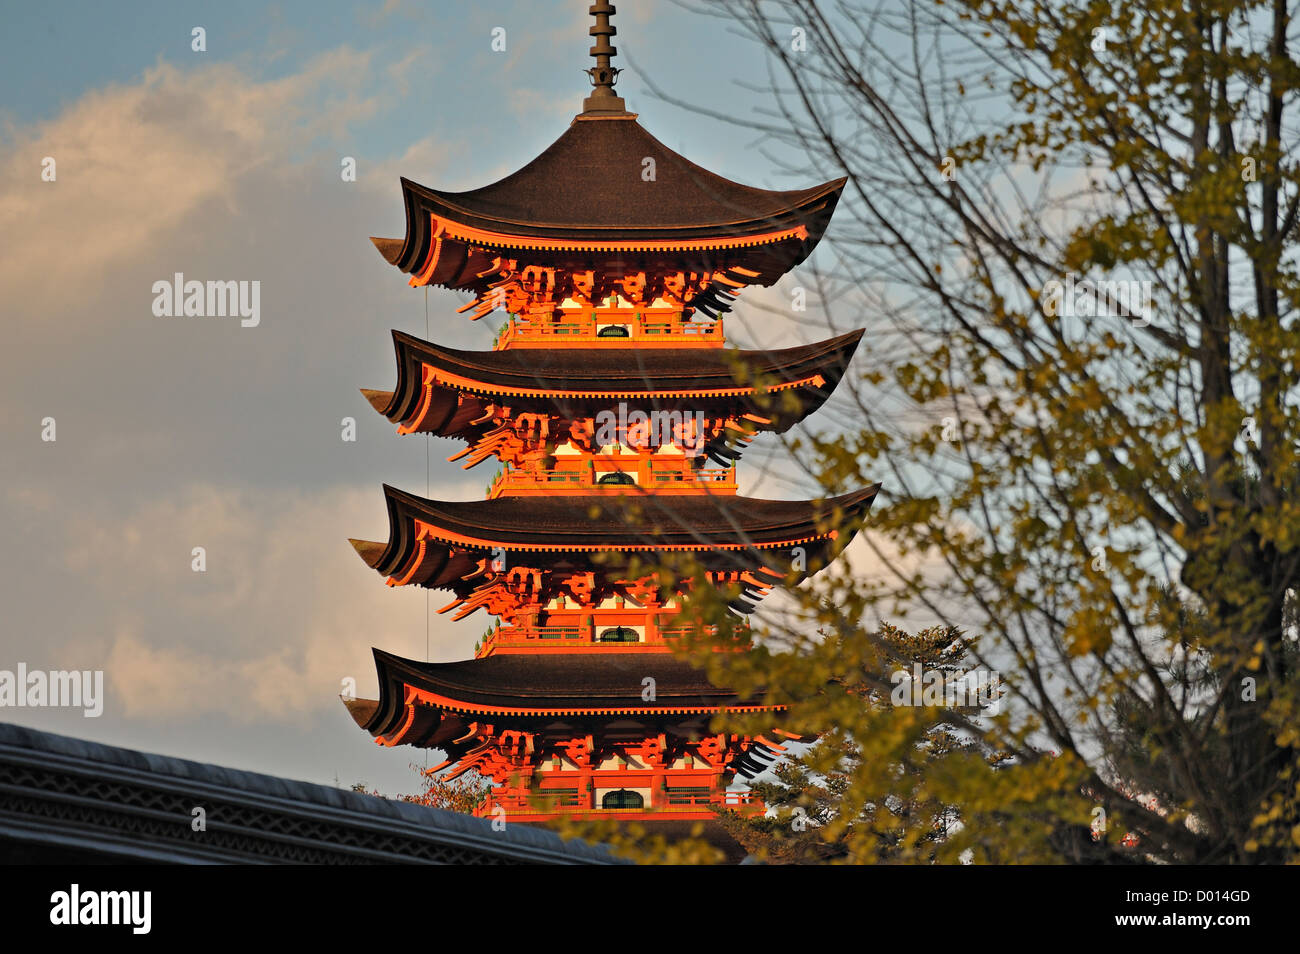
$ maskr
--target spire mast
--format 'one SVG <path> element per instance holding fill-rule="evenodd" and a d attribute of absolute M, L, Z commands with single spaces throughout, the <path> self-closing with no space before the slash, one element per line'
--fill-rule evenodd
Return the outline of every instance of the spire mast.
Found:
<path fill-rule="evenodd" d="M 588 52 L 596 60 L 596 65 L 586 70 L 593 87 L 591 95 L 584 100 L 583 114 L 626 114 L 625 100 L 615 95 L 613 88 L 621 71 L 610 64 L 617 51 L 610 43 L 610 38 L 618 32 L 610 21 L 616 10 L 615 6 L 607 0 L 598 0 L 589 7 L 589 13 L 595 17 L 595 23 L 589 30 L 589 34 L 595 38 L 595 43 Z"/>

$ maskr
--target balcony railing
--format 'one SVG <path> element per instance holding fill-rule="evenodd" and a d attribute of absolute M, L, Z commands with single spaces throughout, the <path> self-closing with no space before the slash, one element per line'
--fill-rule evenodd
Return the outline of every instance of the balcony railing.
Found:
<path fill-rule="evenodd" d="M 676 489 L 697 486 L 710 491 L 735 493 L 737 487 L 735 467 L 712 467 L 692 468 L 688 459 L 654 459 L 630 460 L 625 457 L 614 462 L 629 469 L 622 471 L 634 479 L 636 486 L 628 484 L 599 484 L 600 477 L 613 471 L 597 470 L 604 459 L 582 461 L 582 465 L 573 469 L 532 470 L 510 469 L 500 474 L 489 488 L 488 497 L 493 498 L 509 492 L 540 493 L 562 487 L 565 491 L 576 488 L 595 488 L 612 492 L 636 493 L 636 488 Z"/>
<path fill-rule="evenodd" d="M 578 789 L 543 788 L 535 792 L 535 796 L 541 801 L 561 807 L 585 807 L 587 799 L 580 795 Z"/>
<path fill-rule="evenodd" d="M 727 792 L 703 794 L 676 792 L 670 789 L 665 793 L 668 806 L 705 806 L 710 805 L 741 806 L 761 803 L 761 799 L 757 795 L 747 792 Z"/>
<path fill-rule="evenodd" d="M 582 638 L 581 628 L 577 626 L 538 626 L 525 631 L 533 638 L 541 640 L 574 640 Z"/>
<path fill-rule="evenodd" d="M 720 346 L 724 342 L 723 324 L 720 319 L 711 321 L 683 321 L 678 314 L 667 318 L 648 312 L 632 312 L 598 310 L 566 315 L 563 320 L 555 321 L 544 317 L 535 319 L 515 315 L 499 334 L 496 345 L 499 349 L 558 337 L 571 341 L 593 342 L 615 346 L 637 341 L 661 341 L 674 338 L 674 343 L 690 344 L 695 343 Z M 620 325 L 627 332 L 626 336 L 602 335 L 600 330 Z"/>
<path fill-rule="evenodd" d="M 704 811 L 713 806 L 740 808 L 761 808 L 764 804 L 759 796 L 750 792 L 720 792 L 701 794 L 666 791 L 662 804 L 636 807 L 602 808 L 594 803 L 594 796 L 591 792 L 582 793 L 573 789 L 542 789 L 533 790 L 534 800 L 513 796 L 496 799 L 491 793 L 476 807 L 475 814 L 481 817 L 490 816 L 497 805 L 517 814 L 542 813 L 555 810 L 584 812 L 597 811 L 604 813 L 643 813 L 648 811 L 694 809 Z"/>
<path fill-rule="evenodd" d="M 682 636 L 694 631 L 689 626 L 663 627 L 658 628 L 659 637 L 642 642 L 625 642 L 603 641 L 597 638 L 599 632 L 610 627 L 605 626 L 551 625 L 537 626 L 507 626 L 493 631 L 480 645 L 476 653 L 476 658 L 481 658 L 494 651 L 511 648 L 533 648 L 540 649 L 548 647 L 591 646 L 612 647 L 645 646 L 647 642 L 658 644 L 664 640 Z M 708 635 L 717 635 L 717 626 L 708 626 L 705 630 Z"/>
<path fill-rule="evenodd" d="M 735 486 L 735 468 L 702 468 L 698 470 L 684 471 L 652 472 L 651 476 L 653 483 L 678 482 L 696 482 Z"/>
<path fill-rule="evenodd" d="M 592 642 L 591 637 L 583 632 L 582 628 L 577 626 L 543 626 L 525 627 L 518 626 L 496 629 L 480 646 L 475 657 L 480 658 L 495 650 L 508 647 L 517 647 L 537 646 L 542 643 L 551 644 L 561 644 L 581 641 Z"/>

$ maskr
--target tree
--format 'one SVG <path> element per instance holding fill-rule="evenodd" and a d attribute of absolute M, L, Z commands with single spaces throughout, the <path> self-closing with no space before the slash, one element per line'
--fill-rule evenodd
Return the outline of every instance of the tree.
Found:
<path fill-rule="evenodd" d="M 760 132 L 768 149 L 806 179 L 809 160 L 826 177 L 848 175 L 845 195 L 817 265 L 806 264 L 792 280 L 812 286 L 833 329 L 867 318 L 870 330 L 836 398 L 843 413 L 830 429 L 790 439 L 788 462 L 829 493 L 883 480 L 865 535 L 874 558 L 870 577 L 837 563 L 798 591 L 793 609 L 761 626 L 759 650 L 742 656 L 707 651 L 716 640 L 694 639 L 695 656 L 719 680 L 788 705 L 793 726 L 857 744 L 832 820 L 816 830 L 858 859 L 882 856 L 876 833 L 858 823 L 893 785 L 898 797 L 957 807 L 963 826 L 940 845 L 913 846 L 913 860 L 1112 860 L 1126 835 L 1140 858 L 1177 863 L 1284 862 L 1300 852 L 1300 685 L 1293 618 L 1299 532 L 1295 220 L 1298 216 L 1292 8 L 1282 1 L 1123 4 L 995 0 L 903 0 L 891 5 L 723 0 L 701 10 L 728 18 L 768 51 L 776 113 L 757 120 L 715 117 Z M 975 665 L 1000 673 L 1010 701 L 995 717 L 953 722 L 977 746 L 915 760 L 926 717 L 914 708 L 872 706 L 859 695 L 824 691 L 834 680 L 870 669 L 867 633 L 882 613 L 898 619 L 925 613 L 942 626 L 980 633 Z M 711 599 L 700 580 L 696 610 L 709 622 L 723 621 L 727 593 Z M 727 726 L 761 732 L 760 719 L 730 715 Z M 1089 827 L 1098 816 L 1107 820 L 1099 841 Z M 889 776 L 884 767 L 902 765 L 918 773 Z"/>
<path fill-rule="evenodd" d="M 470 814 L 481 804 L 491 787 L 490 781 L 472 771 L 449 778 L 445 772 L 428 771 L 412 763 L 411 768 L 420 774 L 423 788 L 419 794 L 401 796 L 399 800 Z"/>
<path fill-rule="evenodd" d="M 472 771 L 450 778 L 445 771 L 427 770 L 411 762 L 410 768 L 420 775 L 422 787 L 420 793 L 391 796 L 396 800 L 470 814 L 480 805 L 491 787 L 490 781 Z M 349 790 L 382 798 L 389 798 L 377 790 L 368 788 L 365 782 L 356 782 L 351 785 Z"/>
<path fill-rule="evenodd" d="M 756 782 L 752 788 L 775 814 L 745 818 L 733 814 L 723 815 L 723 826 L 755 857 L 769 862 L 794 863 L 859 860 L 855 845 L 871 841 L 871 860 L 935 860 L 962 820 L 959 808 L 924 793 L 925 771 L 917 764 L 977 752 L 978 745 L 970 736 L 957 733 L 940 715 L 935 723 L 918 722 L 919 734 L 905 753 L 904 761 L 887 768 L 885 788 L 869 796 L 861 816 L 849 818 L 841 809 L 850 786 L 863 776 L 861 745 L 838 727 L 833 727 L 797 759 L 784 760 L 773 769 L 774 780 Z M 873 670 L 830 679 L 824 691 L 847 694 L 855 705 L 864 703 L 876 708 L 923 702 L 922 686 L 911 675 L 913 669 L 941 677 L 957 710 L 974 716 L 979 700 L 969 698 L 961 679 L 968 665 L 966 638 L 953 628 L 935 627 L 911 635 L 885 623 L 865 644 L 866 654 L 874 660 Z M 836 657 L 856 658 L 859 654 L 845 640 L 866 635 L 861 631 L 848 637 L 822 632 L 823 643 Z M 996 689 L 982 701 L 997 705 Z M 992 764 L 999 760 L 995 753 L 987 757 Z M 955 699 L 960 688 L 962 705 Z"/>

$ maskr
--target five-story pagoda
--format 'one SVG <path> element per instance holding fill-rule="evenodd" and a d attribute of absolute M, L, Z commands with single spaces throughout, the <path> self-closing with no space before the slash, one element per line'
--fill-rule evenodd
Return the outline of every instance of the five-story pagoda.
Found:
<path fill-rule="evenodd" d="M 501 309 L 510 316 L 490 352 L 458 351 L 394 331 L 398 379 L 395 390 L 362 392 L 403 434 L 426 433 L 463 441 L 467 468 L 494 456 L 503 468 L 483 501 L 429 500 L 386 486 L 389 542 L 352 541 L 363 560 L 393 584 L 451 590 L 456 620 L 482 609 L 501 620 L 471 660 L 431 665 L 376 651 L 380 699 L 349 701 L 353 718 L 382 744 L 442 748 L 453 775 L 475 769 L 495 784 L 478 813 L 539 822 L 563 813 L 605 813 L 665 823 L 710 818 L 711 805 L 761 811 L 757 800 L 727 787 L 770 763 L 781 733 L 756 738 L 710 733 L 710 719 L 721 707 L 763 709 L 762 699 L 742 701 L 670 652 L 686 583 L 667 585 L 653 569 L 656 554 L 687 552 L 719 583 L 739 588 L 734 608 L 745 613 L 775 584 L 829 563 L 872 502 L 876 487 L 821 501 L 766 500 L 738 496 L 734 463 L 755 433 L 788 429 L 820 406 L 844 374 L 862 332 L 770 352 L 725 349 L 722 316 L 742 287 L 772 284 L 807 257 L 827 226 L 844 179 L 797 191 L 769 191 L 740 185 L 698 167 L 647 134 L 614 91 L 612 4 L 594 3 L 592 92 L 564 135 L 521 170 L 479 190 L 449 194 L 402 179 L 407 222 L 405 239 L 373 239 L 380 253 L 418 286 L 436 285 L 470 293 L 471 320 Z"/>

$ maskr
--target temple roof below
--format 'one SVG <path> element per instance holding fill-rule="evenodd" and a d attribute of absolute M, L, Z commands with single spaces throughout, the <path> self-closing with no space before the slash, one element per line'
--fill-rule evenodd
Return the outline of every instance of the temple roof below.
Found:
<path fill-rule="evenodd" d="M 77 866 L 112 864 L 292 864 L 296 865 L 546 863 L 610 863 L 607 851 L 524 824 L 495 831 L 488 820 L 456 812 L 302 781 L 116 747 L 0 722 L 0 775 L 5 781 L 0 818 L 0 863 Z M 173 820 L 202 804 L 214 822 L 201 836 Z"/>

